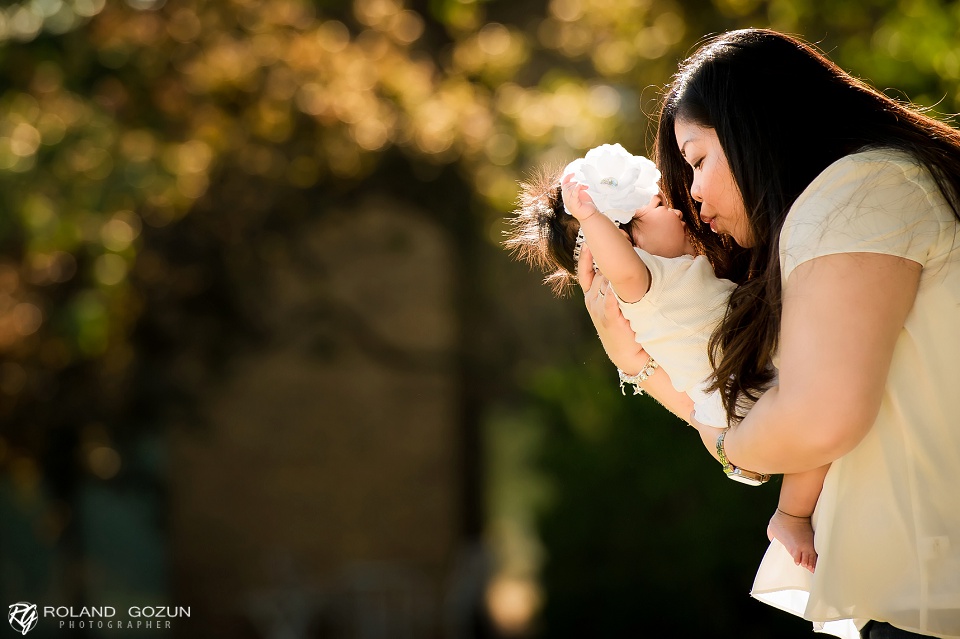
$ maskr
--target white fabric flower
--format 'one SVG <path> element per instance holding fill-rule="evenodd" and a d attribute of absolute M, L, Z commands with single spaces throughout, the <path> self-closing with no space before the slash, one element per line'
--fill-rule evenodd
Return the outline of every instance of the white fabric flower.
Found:
<path fill-rule="evenodd" d="M 605 144 L 589 150 L 584 158 L 574 160 L 565 168 L 563 175 L 574 174 L 574 181 L 588 186 L 587 193 L 591 196 L 599 211 L 618 224 L 630 222 L 636 210 L 648 204 L 651 198 L 659 192 L 658 182 L 661 175 L 653 162 L 645 157 L 632 155 L 619 144 Z"/>

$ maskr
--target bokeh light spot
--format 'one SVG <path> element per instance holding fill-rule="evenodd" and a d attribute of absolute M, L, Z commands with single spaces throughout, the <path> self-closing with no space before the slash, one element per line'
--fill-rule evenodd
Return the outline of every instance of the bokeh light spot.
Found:
<path fill-rule="evenodd" d="M 504 133 L 499 133 L 490 137 L 485 146 L 486 152 L 491 162 L 498 165 L 503 166 L 509 165 L 515 159 L 518 148 L 517 142 L 514 136 Z"/>
<path fill-rule="evenodd" d="M 12 312 L 12 317 L 15 329 L 18 334 L 22 336 L 30 335 L 36 332 L 42 324 L 43 318 L 42 312 L 36 305 L 26 302 L 21 302 L 15 306 Z"/>
<path fill-rule="evenodd" d="M 108 286 L 113 286 L 118 284 L 126 277 L 127 271 L 127 262 L 122 256 L 112 253 L 107 253 L 97 258 L 94 264 L 94 272 L 97 279 L 101 284 Z"/>
<path fill-rule="evenodd" d="M 105 480 L 110 479 L 117 475 L 121 467 L 121 459 L 119 453 L 109 446 L 96 446 L 91 449 L 87 457 L 87 461 L 91 472 L 98 477 Z"/>
<path fill-rule="evenodd" d="M 602 118 L 609 118 L 615 116 L 619 111 L 621 107 L 621 98 L 617 90 L 608 85 L 598 85 L 591 88 L 589 92 L 588 105 L 589 110 L 596 116 Z"/>

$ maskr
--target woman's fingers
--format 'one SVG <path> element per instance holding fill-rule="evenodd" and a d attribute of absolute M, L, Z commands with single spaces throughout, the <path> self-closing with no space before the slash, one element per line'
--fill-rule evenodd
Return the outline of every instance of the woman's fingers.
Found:
<path fill-rule="evenodd" d="M 618 304 L 607 279 L 601 272 L 594 270 L 593 259 L 588 247 L 584 245 L 581 252 L 578 268 L 580 283 L 585 295 L 585 302 L 589 313 L 596 323 L 604 323 L 609 317 L 613 317 L 620 313 Z"/>
<path fill-rule="evenodd" d="M 612 286 L 607 282 L 603 291 L 604 293 L 604 309 L 606 317 L 613 317 L 619 313 L 619 304 L 613 291 Z"/>
<path fill-rule="evenodd" d="M 592 288 L 596 274 L 593 269 L 593 258 L 588 246 L 583 244 L 577 266 L 577 270 L 579 283 L 584 293 L 588 293 Z"/>
<path fill-rule="evenodd" d="M 594 272 L 592 254 L 584 246 L 579 263 L 580 284 L 584 292 L 584 300 L 587 311 L 608 356 L 614 364 L 626 371 L 638 372 L 646 362 L 646 357 L 642 348 L 636 341 L 636 336 L 629 324 L 620 311 L 619 305 L 608 280 L 601 272 Z"/>
<path fill-rule="evenodd" d="M 608 287 L 608 282 L 602 273 L 597 273 L 594 277 L 592 286 L 586 291 L 585 300 L 587 307 L 589 313 L 593 319 L 595 324 L 604 325 L 606 318 L 606 294 Z"/>
<path fill-rule="evenodd" d="M 592 287 L 586 292 L 586 300 L 589 313 L 598 326 L 605 326 L 611 318 L 616 317 L 619 313 L 619 307 L 609 282 L 603 274 L 599 272 L 595 274 Z"/>

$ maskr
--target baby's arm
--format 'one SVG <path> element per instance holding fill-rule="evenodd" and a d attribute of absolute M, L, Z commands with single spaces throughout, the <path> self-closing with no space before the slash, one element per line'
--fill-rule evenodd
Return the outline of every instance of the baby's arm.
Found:
<path fill-rule="evenodd" d="M 572 174 L 563 178 L 562 198 L 565 206 L 578 220 L 587 243 L 601 272 L 607 277 L 620 299 L 629 302 L 636 302 L 644 296 L 649 288 L 650 278 L 649 271 L 634 249 L 626 233 L 617 227 L 614 222 L 599 212 L 592 199 L 586 191 L 586 185 L 578 184 L 572 181 Z"/>
<path fill-rule="evenodd" d="M 793 557 L 795 562 L 813 572 L 815 568 L 817 556 L 814 546 L 814 536 L 810 518 L 818 500 L 829 465 L 801 473 L 784 475 L 778 507 L 768 526 L 768 537 L 778 539 Z"/>

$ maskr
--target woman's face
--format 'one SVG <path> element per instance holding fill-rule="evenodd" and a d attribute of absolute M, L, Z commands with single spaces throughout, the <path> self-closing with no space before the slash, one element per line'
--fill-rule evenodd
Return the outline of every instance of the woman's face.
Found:
<path fill-rule="evenodd" d="M 694 179 L 690 189 L 693 199 L 701 203 L 700 217 L 714 232 L 729 235 L 742 247 L 750 247 L 754 244 L 743 200 L 715 131 L 685 120 L 678 120 L 675 124 L 675 134 L 682 155 L 693 168 Z"/>

